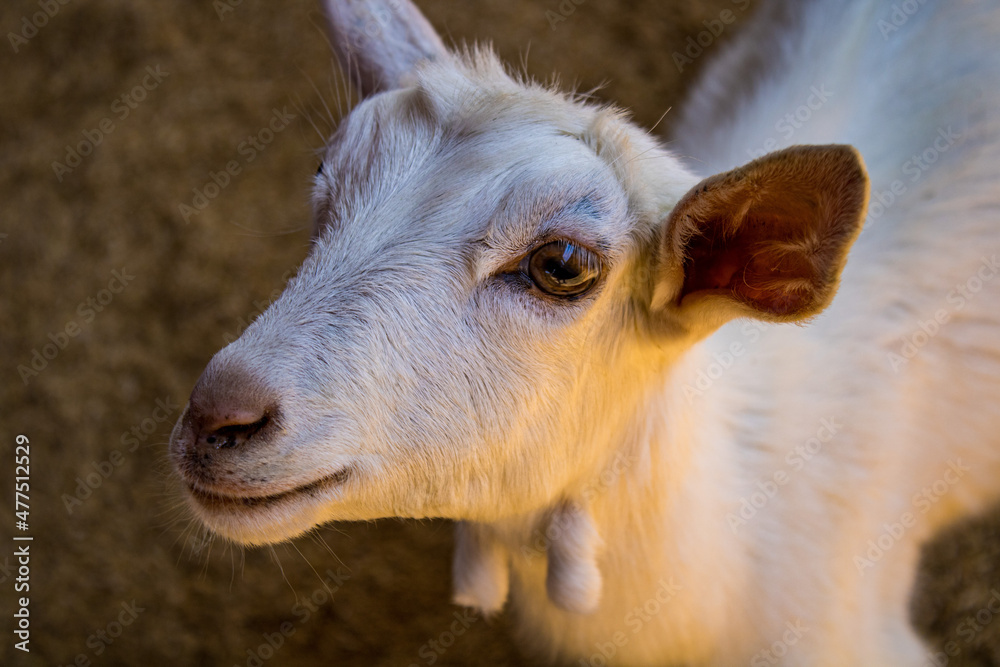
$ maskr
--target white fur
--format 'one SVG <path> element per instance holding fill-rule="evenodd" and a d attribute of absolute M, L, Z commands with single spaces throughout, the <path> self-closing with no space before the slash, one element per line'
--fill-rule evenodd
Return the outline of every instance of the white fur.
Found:
<path fill-rule="evenodd" d="M 908 625 L 907 607 L 920 543 L 946 522 L 994 501 L 1000 469 L 1000 418 L 992 403 L 1000 393 L 1000 280 L 989 280 L 959 308 L 949 292 L 975 275 L 1000 246 L 995 168 L 1000 164 L 1000 60 L 989 54 L 999 18 L 974 4 L 929 0 L 887 41 L 878 30 L 885 2 L 857 2 L 781 4 L 763 14 L 708 71 L 689 104 L 674 147 L 691 169 L 621 115 L 509 77 L 490 53 L 454 54 L 408 50 L 413 79 L 401 81 L 398 53 L 384 71 L 403 86 L 365 99 L 343 123 L 328 149 L 314 199 L 320 231 L 315 248 L 281 299 L 211 362 L 172 438 L 172 451 L 189 486 L 219 500 L 191 504 L 208 526 L 235 540 L 258 544 L 291 538 L 324 521 L 397 516 L 459 518 L 455 567 L 456 601 L 495 613 L 509 591 L 522 638 L 547 654 L 587 660 L 611 643 L 617 664 L 770 665 L 760 652 L 782 642 L 781 665 L 920 665 L 926 650 Z M 707 302 L 703 324 L 666 325 L 657 312 L 681 286 L 658 277 L 664 221 L 698 177 L 742 165 L 775 130 L 774 124 L 823 84 L 835 95 L 790 137 L 791 143 L 852 143 L 864 154 L 875 194 L 908 177 L 904 165 L 949 126 L 962 136 L 860 235 L 832 306 L 804 327 L 736 320 L 701 341 L 727 314 Z M 607 274 L 597 295 L 579 302 L 554 304 L 499 281 L 495 276 L 543 238 L 570 237 L 601 251 Z M 254 404 L 280 406 L 280 425 L 249 448 L 217 451 L 209 472 L 198 478 L 184 462 L 198 405 L 239 402 L 224 387 L 253 386 Z M 913 358 L 896 367 L 890 354 L 943 309 L 950 318 Z M 916 519 L 871 567 L 859 568 L 858 559 L 908 512 Z M 763 73 L 744 71 L 763 34 L 773 46 Z M 944 480 L 948 489 L 922 512 L 921 489 Z M 757 492 L 766 500 L 742 526 L 732 520 Z M 808 461 L 794 450 L 814 439 L 822 446 Z"/>

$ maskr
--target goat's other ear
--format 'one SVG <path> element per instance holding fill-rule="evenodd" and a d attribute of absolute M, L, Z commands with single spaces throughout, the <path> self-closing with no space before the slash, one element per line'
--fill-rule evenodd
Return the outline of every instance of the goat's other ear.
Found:
<path fill-rule="evenodd" d="M 414 4 L 408 0 L 323 0 L 332 38 L 332 45 L 342 66 L 363 98 L 382 91 L 399 87 L 408 73 L 422 60 L 433 60 L 448 56 L 448 51 L 431 25 Z"/>
<path fill-rule="evenodd" d="M 869 186 L 863 160 L 851 146 L 831 145 L 827 146 L 796 146 L 766 155 L 732 171 L 707 178 L 690 190 L 673 209 L 664 227 L 660 248 L 661 258 L 652 305 L 690 331 L 705 335 L 735 317 L 747 316 L 774 322 L 800 321 L 821 312 L 832 300 L 851 245 L 861 230 L 868 200 Z"/>

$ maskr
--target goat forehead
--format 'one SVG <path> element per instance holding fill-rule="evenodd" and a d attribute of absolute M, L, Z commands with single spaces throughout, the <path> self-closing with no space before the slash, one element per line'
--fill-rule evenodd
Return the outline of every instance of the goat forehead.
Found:
<path fill-rule="evenodd" d="M 626 233 L 623 186 L 591 146 L 550 120 L 511 112 L 509 99 L 505 111 L 488 118 L 481 114 L 474 124 L 466 117 L 449 119 L 440 126 L 408 112 L 407 99 L 412 90 L 358 107 L 331 147 L 330 166 L 318 181 L 315 198 L 319 203 L 320 223 L 330 227 L 322 242 L 324 254 L 359 253 L 404 244 L 421 253 L 424 246 L 455 246 L 488 239 L 490 245 L 515 248 L 544 231 L 539 225 L 573 207 L 583 238 L 602 248 Z M 574 218 L 562 215 L 565 224 Z"/>

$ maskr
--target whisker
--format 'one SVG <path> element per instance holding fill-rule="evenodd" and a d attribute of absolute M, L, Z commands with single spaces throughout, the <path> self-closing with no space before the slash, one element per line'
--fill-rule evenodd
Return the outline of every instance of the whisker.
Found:
<path fill-rule="evenodd" d="M 268 545 L 268 548 L 274 561 L 278 567 L 283 579 L 297 600 L 299 599 L 298 593 L 287 576 L 285 572 L 275 549 L 273 545 Z"/>
<path fill-rule="evenodd" d="M 659 118 L 653 125 L 649 130 L 649 133 L 653 133 L 666 116 L 672 109 L 672 107 L 668 107 Z"/>

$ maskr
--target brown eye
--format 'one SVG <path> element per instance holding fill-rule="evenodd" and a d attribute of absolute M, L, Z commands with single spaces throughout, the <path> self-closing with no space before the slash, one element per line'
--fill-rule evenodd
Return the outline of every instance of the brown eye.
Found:
<path fill-rule="evenodd" d="M 590 250 L 566 240 L 557 240 L 539 247 L 526 257 L 522 265 L 522 272 L 543 292 L 553 296 L 566 298 L 580 296 L 592 288 L 600 277 L 601 267 L 597 256 Z"/>

